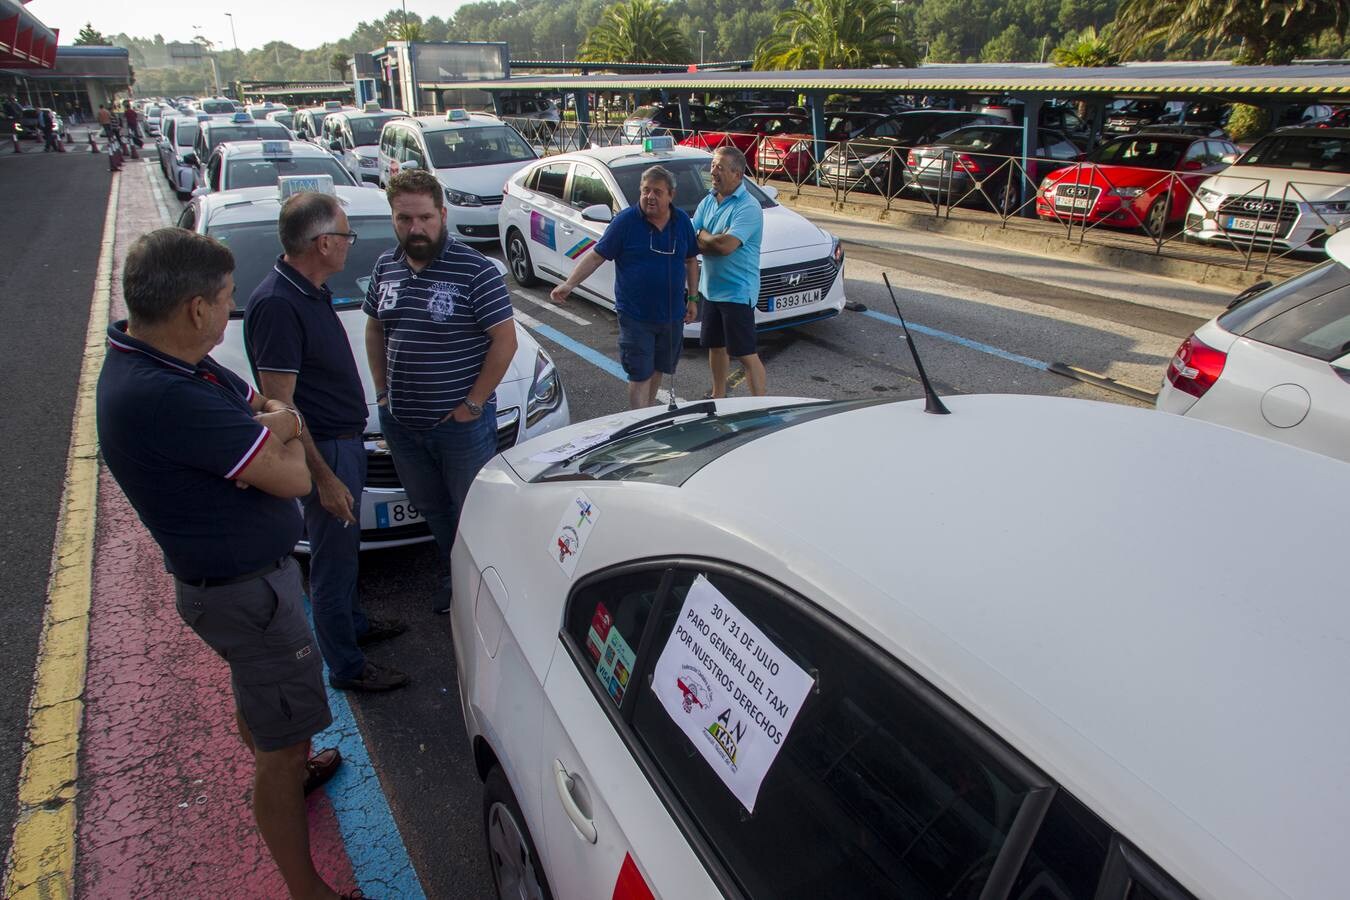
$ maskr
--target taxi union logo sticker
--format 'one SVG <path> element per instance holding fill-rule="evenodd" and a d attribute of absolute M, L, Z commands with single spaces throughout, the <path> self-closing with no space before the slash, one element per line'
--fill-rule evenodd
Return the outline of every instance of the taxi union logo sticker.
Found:
<path fill-rule="evenodd" d="M 712 702 L 713 692 L 711 686 L 705 676 L 693 666 L 687 664 L 682 667 L 676 680 L 676 684 L 682 695 L 682 708 L 686 714 L 692 714 L 695 708 L 702 709 L 707 709 Z"/>
<path fill-rule="evenodd" d="M 561 564 L 570 556 L 572 556 L 579 550 L 579 537 L 576 529 L 570 526 L 564 526 L 561 533 L 557 539 L 558 559 Z"/>
<path fill-rule="evenodd" d="M 731 724 L 731 711 L 729 707 L 721 713 L 707 729 L 707 734 L 710 735 L 718 752 L 725 760 L 734 773 L 738 768 L 738 759 L 739 743 L 746 735 L 746 727 L 738 720 L 735 724 Z"/>

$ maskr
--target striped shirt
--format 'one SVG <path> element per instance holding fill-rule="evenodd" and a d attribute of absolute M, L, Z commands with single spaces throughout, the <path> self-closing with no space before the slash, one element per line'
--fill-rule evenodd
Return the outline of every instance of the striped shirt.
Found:
<path fill-rule="evenodd" d="M 379 320 L 384 329 L 389 412 L 402 424 L 413 429 L 429 429 L 464 402 L 479 375 L 490 344 L 487 330 L 514 317 L 508 290 L 497 268 L 485 256 L 450 237 L 439 256 L 417 273 L 410 268 L 401 246 L 384 252 L 375 264 L 363 307 L 366 314 Z"/>

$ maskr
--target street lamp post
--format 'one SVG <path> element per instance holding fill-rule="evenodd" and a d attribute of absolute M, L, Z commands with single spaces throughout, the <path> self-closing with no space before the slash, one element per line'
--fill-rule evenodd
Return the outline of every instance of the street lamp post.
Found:
<path fill-rule="evenodd" d="M 699 60 L 700 66 L 704 64 L 704 37 L 706 33 L 706 29 L 699 29 L 698 32 L 700 40 L 700 56 Z"/>
<path fill-rule="evenodd" d="M 237 39 L 237 35 L 235 31 L 235 25 L 232 13 L 228 12 L 223 13 L 230 21 L 232 39 L 236 55 L 236 57 L 239 53 L 239 49 Z"/>

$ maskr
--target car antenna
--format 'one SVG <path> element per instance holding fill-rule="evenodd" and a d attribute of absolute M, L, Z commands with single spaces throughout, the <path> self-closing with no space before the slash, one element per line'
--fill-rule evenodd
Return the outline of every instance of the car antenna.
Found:
<path fill-rule="evenodd" d="M 950 414 L 950 410 L 943 404 L 942 400 L 930 383 L 909 330 L 901 312 L 893 290 L 886 273 L 882 272 L 882 276 L 889 293 L 905 334 L 905 339 L 910 349 L 919 375 L 926 399 L 925 412 L 934 414 L 945 415 Z"/>

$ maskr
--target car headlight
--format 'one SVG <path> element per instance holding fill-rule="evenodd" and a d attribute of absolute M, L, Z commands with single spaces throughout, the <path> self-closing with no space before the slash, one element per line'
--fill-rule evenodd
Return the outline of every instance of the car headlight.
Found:
<path fill-rule="evenodd" d="M 365 157 L 359 157 L 359 166 L 362 168 L 376 168 L 378 163 L 377 158 Z"/>
<path fill-rule="evenodd" d="M 1312 201 L 1310 205 L 1313 212 L 1322 215 L 1343 215 L 1350 214 L 1350 200 L 1340 200 L 1336 201 Z"/>
<path fill-rule="evenodd" d="M 831 257 L 837 266 L 842 266 L 844 257 L 844 251 L 841 240 L 837 236 L 832 236 L 832 242 Z"/>
<path fill-rule="evenodd" d="M 477 207 L 482 205 L 480 198 L 476 195 L 471 193 L 463 192 L 446 188 L 445 193 L 447 201 L 453 205 L 467 207 Z"/>
<path fill-rule="evenodd" d="M 798 141 L 791 145 L 787 152 L 795 154 L 801 154 L 810 153 L 812 149 L 810 142 L 803 140 L 802 141 Z"/>
<path fill-rule="evenodd" d="M 1200 187 L 1196 192 L 1196 198 L 1205 209 L 1212 210 L 1217 209 L 1223 197 L 1222 193 L 1204 187 Z"/>
<path fill-rule="evenodd" d="M 1121 187 L 1112 189 L 1107 193 L 1111 196 L 1128 199 L 1134 199 L 1144 193 L 1145 189 L 1140 187 Z"/>
<path fill-rule="evenodd" d="M 887 152 L 880 152 L 863 158 L 858 161 L 867 166 L 872 166 L 887 159 L 889 155 Z"/>
<path fill-rule="evenodd" d="M 540 349 L 536 356 L 533 380 L 527 400 L 526 411 L 526 427 L 532 426 L 560 406 L 563 394 L 560 376 L 553 362 L 546 352 Z"/>

